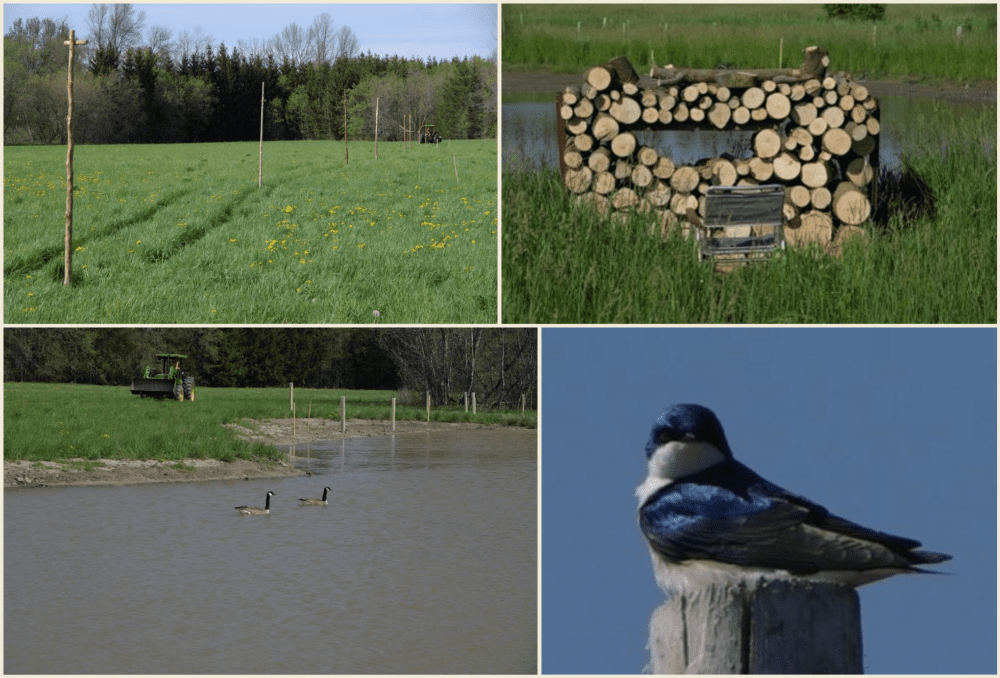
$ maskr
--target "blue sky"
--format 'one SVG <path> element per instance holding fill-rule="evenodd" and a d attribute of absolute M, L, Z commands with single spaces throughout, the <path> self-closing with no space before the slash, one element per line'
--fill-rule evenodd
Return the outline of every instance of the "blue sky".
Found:
<path fill-rule="evenodd" d="M 270 38 L 293 22 L 306 29 L 320 13 L 331 14 L 335 30 L 347 24 L 359 39 L 361 51 L 381 55 L 445 59 L 477 55 L 489 57 L 497 45 L 497 4 L 491 4 L 250 4 L 155 4 L 133 3 L 137 10 L 146 12 L 146 27 L 161 26 L 170 29 L 174 38 L 183 31 L 193 34 L 198 26 L 202 35 L 212 36 L 214 47 L 224 42 L 231 51 L 239 39 Z M 78 38 L 86 38 L 87 16 L 92 4 L 5 4 L 3 17 L 5 34 L 17 18 L 39 17 L 60 20 L 66 18 L 70 29 L 75 30 Z"/>
<path fill-rule="evenodd" d="M 950 576 L 899 576 L 860 588 L 866 674 L 996 673 L 997 469 L 997 334 L 995 328 L 656 328 L 542 329 L 542 673 L 638 673 L 645 664 L 649 615 L 664 598 L 654 583 L 647 548 L 637 528 L 634 489 L 645 475 L 644 447 L 651 424 L 665 406 L 678 402 L 699 403 L 715 409 L 736 457 L 768 479 L 826 506 L 834 513 L 877 529 L 920 540 L 928 549 L 952 554 L 954 559 L 937 567 Z"/>

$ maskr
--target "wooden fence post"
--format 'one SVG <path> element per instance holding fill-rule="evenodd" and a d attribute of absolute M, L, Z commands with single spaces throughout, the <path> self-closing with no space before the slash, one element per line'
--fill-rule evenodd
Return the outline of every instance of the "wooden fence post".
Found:
<path fill-rule="evenodd" d="M 654 674 L 756 674 L 779 673 L 812 674 L 824 673 L 859 674 L 863 672 L 860 604 L 856 591 L 849 586 L 793 580 L 758 581 L 709 585 L 677 593 L 653 611 L 650 622 L 650 672 Z"/>
<path fill-rule="evenodd" d="M 294 386 L 293 382 L 290 382 L 290 409 L 294 411 Z"/>
<path fill-rule="evenodd" d="M 346 396 L 341 396 L 341 405 L 340 409 L 342 429 L 341 432 L 346 434 Z"/>
<path fill-rule="evenodd" d="M 430 420 L 431 400 L 431 395 L 428 390 L 426 393 L 426 402 L 427 424 Z"/>
<path fill-rule="evenodd" d="M 71 30 L 69 34 L 69 40 L 62 43 L 69 46 L 67 87 L 68 99 L 67 122 L 67 157 L 66 161 L 67 181 L 64 245 L 64 285 L 71 285 L 72 236 L 73 198 L 73 149 L 72 126 L 73 100 L 73 80 L 75 49 L 75 45 L 87 45 L 87 40 L 75 40 L 75 31 Z"/>
<path fill-rule="evenodd" d="M 472 392 L 472 409 L 474 416 L 476 413 L 476 408 L 477 410 L 476 401 L 476 396 L 475 392 Z"/>
<path fill-rule="evenodd" d="M 348 151 L 348 141 L 347 118 L 347 104 L 346 91 L 345 89 L 344 98 L 344 129 L 345 151 L 345 165 L 349 164 Z"/>
<path fill-rule="evenodd" d="M 379 104 L 379 100 L 377 96 L 376 103 L 375 128 L 375 158 L 378 159 L 378 120 Z"/>
<path fill-rule="evenodd" d="M 391 418 L 392 424 L 392 432 L 395 432 L 395 425 L 396 403 L 396 398 L 392 398 L 392 414 Z"/>
<path fill-rule="evenodd" d="M 259 172 L 258 187 L 262 187 L 262 147 L 263 139 L 264 117 L 264 105 L 265 101 L 264 96 L 264 87 L 265 83 L 262 81 L 261 111 L 260 118 L 260 134 L 259 157 Z"/>

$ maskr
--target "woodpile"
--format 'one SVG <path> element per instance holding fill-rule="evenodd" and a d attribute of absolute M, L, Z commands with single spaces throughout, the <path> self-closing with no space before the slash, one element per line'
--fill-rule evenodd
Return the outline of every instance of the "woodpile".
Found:
<path fill-rule="evenodd" d="M 653 67 L 650 81 L 642 84 L 626 57 L 587 70 L 580 86 L 568 87 L 556 97 L 562 147 L 561 168 L 566 187 L 585 201 L 618 209 L 655 209 L 671 215 L 668 221 L 686 226 L 703 215 L 704 195 L 709 186 L 779 183 L 786 187 L 785 231 L 805 230 L 787 235 L 789 243 L 830 242 L 837 227 L 862 225 L 872 214 L 878 165 L 879 106 L 865 87 L 843 76 L 826 76 L 829 60 L 824 49 L 811 47 L 806 49 L 806 61 L 797 69 L 703 70 Z M 650 146 L 641 145 L 636 133 L 642 130 L 688 130 L 693 129 L 752 130 L 750 157 L 707 158 L 690 165 L 679 165 Z"/>

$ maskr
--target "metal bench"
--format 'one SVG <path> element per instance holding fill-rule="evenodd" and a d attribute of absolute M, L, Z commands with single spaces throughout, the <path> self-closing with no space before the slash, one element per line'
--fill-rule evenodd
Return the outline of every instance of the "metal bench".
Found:
<path fill-rule="evenodd" d="M 734 261 L 749 262 L 766 260 L 774 251 L 785 247 L 783 228 L 783 208 L 785 193 L 783 185 L 765 185 L 737 186 L 709 186 L 705 199 L 705 214 L 695 228 L 700 260 L 707 258 L 717 258 L 721 255 L 746 255 L 733 257 Z M 713 236 L 712 231 L 722 230 L 723 234 Z"/>

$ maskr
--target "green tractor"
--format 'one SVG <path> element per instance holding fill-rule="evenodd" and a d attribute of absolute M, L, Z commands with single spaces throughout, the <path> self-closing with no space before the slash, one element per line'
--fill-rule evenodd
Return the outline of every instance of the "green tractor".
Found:
<path fill-rule="evenodd" d="M 156 354 L 162 361 L 162 371 L 158 374 L 153 374 L 153 368 L 148 365 L 144 369 L 142 377 L 132 379 L 131 393 L 141 397 L 164 398 L 170 398 L 182 401 L 194 401 L 195 391 L 194 378 L 185 374 L 180 367 L 180 361 L 188 357 L 180 354 Z"/>

